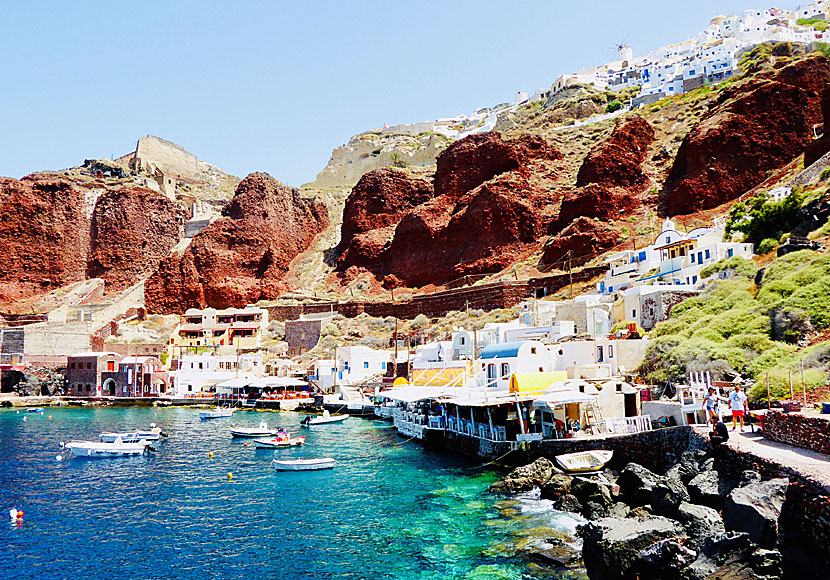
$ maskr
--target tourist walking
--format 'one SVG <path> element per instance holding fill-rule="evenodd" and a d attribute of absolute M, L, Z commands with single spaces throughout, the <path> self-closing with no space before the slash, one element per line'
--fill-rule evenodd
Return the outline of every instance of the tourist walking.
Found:
<path fill-rule="evenodd" d="M 705 395 L 703 402 L 702 409 L 706 411 L 707 415 L 707 423 L 711 422 L 713 426 L 716 425 L 719 419 L 718 406 L 718 399 L 715 393 L 715 389 L 709 386 L 707 395 Z"/>
<path fill-rule="evenodd" d="M 730 393 L 729 398 L 732 416 L 732 430 L 736 430 L 736 425 L 739 420 L 740 423 L 741 431 L 743 431 L 744 425 L 744 416 L 748 411 L 747 400 L 747 396 L 741 389 L 740 385 L 736 384 L 732 393 Z"/>

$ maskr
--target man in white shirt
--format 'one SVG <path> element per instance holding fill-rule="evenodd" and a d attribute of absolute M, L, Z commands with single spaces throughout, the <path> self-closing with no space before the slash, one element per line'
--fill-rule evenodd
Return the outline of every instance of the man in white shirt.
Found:
<path fill-rule="evenodd" d="M 736 384 L 733 391 L 729 396 L 729 400 L 732 414 L 732 430 L 736 430 L 736 424 L 738 420 L 740 421 L 741 431 L 743 431 L 744 423 L 744 414 L 748 411 L 746 394 L 742 391 L 740 385 Z"/>

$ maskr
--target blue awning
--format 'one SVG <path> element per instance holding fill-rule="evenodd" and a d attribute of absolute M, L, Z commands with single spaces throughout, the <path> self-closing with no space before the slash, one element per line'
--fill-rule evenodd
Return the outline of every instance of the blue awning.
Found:
<path fill-rule="evenodd" d="M 678 272 L 683 268 L 679 268 L 668 272 L 660 273 L 658 273 L 654 275 L 638 279 L 637 281 L 643 281 L 656 278 L 661 277 Z"/>

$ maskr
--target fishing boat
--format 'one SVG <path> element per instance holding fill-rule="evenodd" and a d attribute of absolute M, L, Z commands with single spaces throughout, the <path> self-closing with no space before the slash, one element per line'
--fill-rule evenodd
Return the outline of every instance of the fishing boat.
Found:
<path fill-rule="evenodd" d="M 349 418 L 349 415 L 330 415 L 329 410 L 325 410 L 321 416 L 314 417 L 308 416 L 301 421 L 301 425 L 305 426 L 329 424 L 341 422 Z"/>
<path fill-rule="evenodd" d="M 572 473 L 582 473 L 597 472 L 603 469 L 611 459 L 613 455 L 613 450 L 591 450 L 559 455 L 555 456 L 555 461 L 565 472 Z"/>
<path fill-rule="evenodd" d="M 334 458 L 317 458 L 315 459 L 273 460 L 271 466 L 278 471 L 303 471 L 328 469 L 333 468 L 336 462 Z"/>
<path fill-rule="evenodd" d="M 141 455 L 148 452 L 149 442 L 144 440 L 136 442 L 124 442 L 119 438 L 112 442 L 82 441 L 73 441 L 65 445 L 64 448 L 70 451 L 74 457 L 101 458 L 131 456 Z"/>
<path fill-rule="evenodd" d="M 269 428 L 265 421 L 261 421 L 258 427 L 232 427 L 230 430 L 231 435 L 236 438 L 267 437 L 277 435 L 278 430 Z"/>
<path fill-rule="evenodd" d="M 295 446 L 299 446 L 303 444 L 306 438 L 305 436 L 295 437 L 291 437 L 290 433 L 286 431 L 278 431 L 276 436 L 268 438 L 259 438 L 254 440 L 255 448 L 275 448 Z"/>
<path fill-rule="evenodd" d="M 104 432 L 99 435 L 102 442 L 114 442 L 119 438 L 125 443 L 132 443 L 140 441 L 157 441 L 162 436 L 167 438 L 167 433 L 153 423 L 150 430 L 146 431 L 138 431 L 117 433 L 113 432 Z"/>
<path fill-rule="evenodd" d="M 212 410 L 200 411 L 200 419 L 203 420 L 215 419 L 220 418 L 231 417 L 236 410 L 232 408 L 217 408 Z"/>

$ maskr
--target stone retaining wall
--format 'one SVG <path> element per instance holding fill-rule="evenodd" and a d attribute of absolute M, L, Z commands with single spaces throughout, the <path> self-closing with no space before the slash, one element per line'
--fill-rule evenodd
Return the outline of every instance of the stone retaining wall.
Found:
<path fill-rule="evenodd" d="M 777 411 L 770 411 L 765 415 L 763 431 L 765 438 L 821 453 L 830 455 L 830 416 L 806 416 L 800 413 L 785 413 Z"/>
<path fill-rule="evenodd" d="M 420 314 L 432 317 L 444 316 L 451 311 L 461 311 L 468 308 L 488 311 L 493 309 L 510 308 L 533 296 L 539 297 L 554 293 L 568 285 L 572 279 L 574 283 L 586 282 L 604 273 L 607 269 L 600 267 L 582 269 L 571 274 L 559 274 L 528 279 L 520 281 L 505 281 L 453 289 L 417 296 L 407 300 L 397 301 L 382 301 L 324 302 L 285 306 L 273 306 L 268 308 L 270 319 L 284 321 L 298 318 L 302 315 L 336 312 L 347 317 L 356 317 L 364 312 L 375 317 L 393 316 L 400 319 L 413 319 Z"/>

